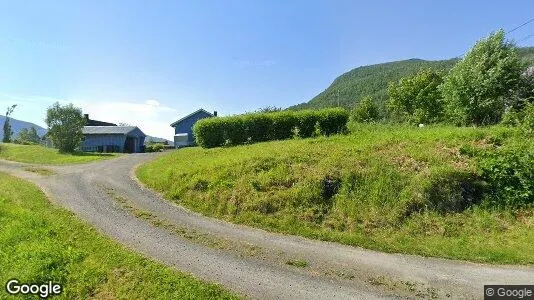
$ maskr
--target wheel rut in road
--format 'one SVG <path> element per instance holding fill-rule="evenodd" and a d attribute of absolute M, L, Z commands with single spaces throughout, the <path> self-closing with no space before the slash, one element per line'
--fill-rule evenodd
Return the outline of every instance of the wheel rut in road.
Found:
<path fill-rule="evenodd" d="M 135 179 L 133 171 L 137 165 L 154 158 L 160 154 L 134 154 L 125 155 L 115 159 L 80 165 L 58 166 L 38 166 L 0 161 L 0 170 L 29 180 L 37 184 L 53 202 L 73 212 L 102 232 L 132 249 L 180 270 L 191 273 L 201 279 L 222 284 L 226 288 L 250 298 L 273 299 L 304 298 L 308 299 L 391 298 L 482 298 L 483 284 L 528 284 L 534 282 L 534 268 L 530 266 L 497 266 L 408 255 L 382 253 L 365 249 L 269 232 L 205 217 L 163 199 L 155 193 L 144 187 Z M 31 172 L 31 168 L 44 168 L 51 172 Z"/>

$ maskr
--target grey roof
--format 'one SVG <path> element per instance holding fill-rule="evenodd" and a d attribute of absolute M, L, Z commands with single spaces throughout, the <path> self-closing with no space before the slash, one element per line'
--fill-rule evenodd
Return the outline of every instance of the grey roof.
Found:
<path fill-rule="evenodd" d="M 134 126 L 84 126 L 81 133 L 89 135 L 94 134 L 118 134 L 127 135 L 137 129 L 141 130 L 138 127 Z"/>
<path fill-rule="evenodd" d="M 190 117 L 200 112 L 204 112 L 211 116 L 215 116 L 213 114 L 203 109 L 200 109 L 182 118 L 177 121 L 174 122 L 169 126 L 173 127 L 177 124 Z"/>

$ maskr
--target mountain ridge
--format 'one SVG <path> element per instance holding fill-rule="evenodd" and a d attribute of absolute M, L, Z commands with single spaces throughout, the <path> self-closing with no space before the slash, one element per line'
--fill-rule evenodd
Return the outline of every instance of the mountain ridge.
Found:
<path fill-rule="evenodd" d="M 335 78 L 329 86 L 324 90 L 307 102 L 300 103 L 289 107 L 290 110 L 307 109 L 316 109 L 339 106 L 347 108 L 353 108 L 364 96 L 371 96 L 376 103 L 384 109 L 387 98 L 387 87 L 390 82 L 397 82 L 401 77 L 410 76 L 416 74 L 421 68 L 428 67 L 440 72 L 447 73 L 460 58 L 453 58 L 442 60 L 427 60 L 416 58 L 409 59 L 356 67 L 346 72 Z M 521 60 L 529 65 L 534 65 L 534 47 L 523 47 L 518 49 L 518 54 Z"/>
<path fill-rule="evenodd" d="M 20 131 L 24 128 L 28 128 L 35 127 L 39 136 L 42 137 L 47 131 L 46 129 L 40 126 L 33 123 L 16 119 L 10 117 L 10 122 L 12 129 L 13 133 L 12 137 L 15 138 L 17 137 Z M 0 115 L 0 140 L 3 139 L 4 134 L 3 127 L 6 117 L 2 115 Z"/>

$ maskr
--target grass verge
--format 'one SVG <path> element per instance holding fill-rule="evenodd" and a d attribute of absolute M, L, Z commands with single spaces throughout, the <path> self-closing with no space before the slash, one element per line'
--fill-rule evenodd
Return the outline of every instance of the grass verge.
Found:
<path fill-rule="evenodd" d="M 385 251 L 494 263 L 509 263 L 534 264 L 534 209 L 526 207 L 519 209 L 500 209 L 484 206 L 484 183 L 479 180 L 479 173 L 474 157 L 462 154 L 462 149 L 476 149 L 497 148 L 511 140 L 523 141 L 514 130 L 500 127 L 473 128 L 439 127 L 414 128 L 383 125 L 359 125 L 347 136 L 270 142 L 244 146 L 211 149 L 191 148 L 175 151 L 143 165 L 136 171 L 140 180 L 164 195 L 168 199 L 200 213 L 238 223 L 251 225 L 278 232 L 294 234 Z"/>
<path fill-rule="evenodd" d="M 4 159 L 14 161 L 26 163 L 44 164 L 57 165 L 79 163 L 86 163 L 98 160 L 112 158 L 117 156 L 120 154 L 112 153 L 86 153 L 82 152 L 73 154 L 67 154 L 59 153 L 57 149 L 48 148 L 37 145 L 24 145 L 5 143 L 0 143 L 0 159 Z"/>
<path fill-rule="evenodd" d="M 0 282 L 3 284 L 13 277 L 23 282 L 46 282 L 50 280 L 63 284 L 64 291 L 59 298 L 68 299 L 86 299 L 90 298 L 113 299 L 207 299 L 216 298 L 229 299 L 237 298 L 217 285 L 205 283 L 127 250 L 120 245 L 106 238 L 65 210 L 52 206 L 40 190 L 28 182 L 0 173 L 0 243 L 2 247 L 0 251 Z M 0 291 L 0 298 L 5 297 L 5 291 Z"/>

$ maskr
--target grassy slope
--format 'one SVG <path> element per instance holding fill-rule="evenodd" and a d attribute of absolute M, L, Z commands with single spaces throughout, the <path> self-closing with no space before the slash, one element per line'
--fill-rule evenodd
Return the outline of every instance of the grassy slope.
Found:
<path fill-rule="evenodd" d="M 0 143 L 0 159 L 4 159 L 9 160 L 26 163 L 47 164 L 62 164 L 81 163 L 85 163 L 107 158 L 111 158 L 116 156 L 119 154 L 78 153 L 80 154 L 60 154 L 57 149 L 48 148 L 37 145 L 28 145 L 10 144 Z"/>
<path fill-rule="evenodd" d="M 8 279 L 16 278 L 24 282 L 47 282 L 51 280 L 62 283 L 64 288 L 61 298 L 70 299 L 104 298 L 141 299 L 233 298 L 233 296 L 216 285 L 203 283 L 194 278 L 142 257 L 127 250 L 102 235 L 66 211 L 52 206 L 40 190 L 25 181 L 0 173 L 0 246 L 0 282 L 5 283 Z"/>
<path fill-rule="evenodd" d="M 387 89 L 388 83 L 397 81 L 403 77 L 415 74 L 422 67 L 429 67 L 439 70 L 448 71 L 454 64 L 456 60 L 452 59 L 439 61 L 428 61 L 417 59 L 406 60 L 359 67 L 343 74 L 334 80 L 332 84 L 325 90 L 306 103 L 303 103 L 292 107 L 292 109 L 322 108 L 327 107 L 338 106 L 338 99 L 341 106 L 351 108 L 365 96 L 372 96 L 375 101 L 383 106 L 387 98 Z M 519 48 L 519 55 L 524 62 L 530 65 L 534 65 L 534 47 Z"/>
<path fill-rule="evenodd" d="M 137 172 L 140 179 L 151 187 L 163 193 L 166 198 L 199 212 L 231 221 L 256 226 L 275 231 L 300 235 L 381 250 L 496 263 L 534 263 L 534 230 L 534 217 L 532 211 L 511 212 L 486 210 L 478 206 L 456 213 L 414 209 L 418 204 L 431 205 L 425 202 L 425 195 L 433 192 L 446 195 L 457 193 L 458 188 L 447 191 L 447 184 L 434 179 L 448 174 L 452 177 L 476 173 L 472 159 L 459 154 L 460 146 L 486 147 L 493 136 L 502 136 L 510 130 L 497 127 L 487 128 L 427 127 L 423 129 L 380 125 L 362 125 L 352 135 L 300 140 L 278 141 L 237 147 L 208 149 L 192 148 L 176 151 L 140 167 Z M 325 185 L 335 185 L 337 179 L 341 186 L 337 194 L 330 199 L 323 193 Z"/>

